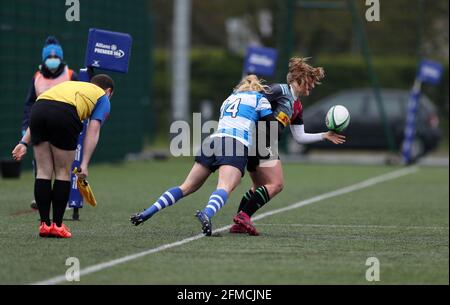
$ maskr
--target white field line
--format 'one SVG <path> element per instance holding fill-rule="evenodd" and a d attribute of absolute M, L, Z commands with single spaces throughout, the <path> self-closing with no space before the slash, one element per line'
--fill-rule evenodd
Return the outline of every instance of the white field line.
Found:
<path fill-rule="evenodd" d="M 410 167 L 385 174 L 360 182 L 350 186 L 307 199 L 283 208 L 267 212 L 253 218 L 254 221 L 256 221 L 270 216 L 288 211 L 327 199 L 356 191 L 373 186 L 374 185 L 415 173 L 418 171 L 418 167 Z M 80 270 L 80 277 L 119 265 L 151 254 L 156 253 L 179 246 L 186 244 L 204 237 L 203 233 L 179 241 L 167 244 L 141 252 L 133 254 L 88 267 Z M 34 283 L 31 285 L 54 285 L 66 282 L 66 275 L 61 275 L 52 278 Z M 228 231 L 231 226 L 225 226 L 213 231 L 216 232 Z"/>
<path fill-rule="evenodd" d="M 254 223 L 260 226 L 278 226 L 297 227 L 301 227 L 334 228 L 344 228 L 367 229 L 393 229 L 416 230 L 449 230 L 449 227 L 439 226 L 395 226 L 373 225 L 340 225 L 328 224 L 330 225 L 324 224 L 281 224 L 259 223 Z"/>

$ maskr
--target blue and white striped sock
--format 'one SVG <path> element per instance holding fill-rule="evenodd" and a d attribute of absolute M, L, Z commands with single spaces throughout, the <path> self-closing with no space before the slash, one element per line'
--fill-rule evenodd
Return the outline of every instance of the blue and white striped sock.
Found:
<path fill-rule="evenodd" d="M 224 206 L 227 201 L 228 197 L 228 193 L 224 190 L 223 189 L 219 189 L 212 193 L 212 194 L 206 207 L 203 211 L 210 219 Z"/>
<path fill-rule="evenodd" d="M 161 210 L 165 208 L 173 205 L 178 201 L 183 198 L 183 194 L 182 190 L 178 187 L 177 187 L 170 189 L 163 194 L 161 196 L 155 203 L 143 212 L 142 216 L 144 219 L 148 219 Z"/>

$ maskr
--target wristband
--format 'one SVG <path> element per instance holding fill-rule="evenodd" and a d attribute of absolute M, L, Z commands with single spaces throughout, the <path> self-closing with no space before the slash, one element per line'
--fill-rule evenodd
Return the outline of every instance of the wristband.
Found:
<path fill-rule="evenodd" d="M 24 145 L 27 149 L 29 145 L 27 145 L 29 144 L 24 141 L 21 141 L 18 143 Z"/>

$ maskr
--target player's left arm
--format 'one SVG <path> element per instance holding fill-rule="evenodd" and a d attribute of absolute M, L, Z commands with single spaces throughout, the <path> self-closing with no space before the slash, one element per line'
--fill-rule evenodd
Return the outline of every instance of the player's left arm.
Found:
<path fill-rule="evenodd" d="M 103 95 L 98 101 L 90 118 L 90 121 L 87 129 L 83 147 L 83 159 L 81 165 L 81 172 L 77 175 L 82 178 L 86 178 L 88 175 L 88 166 L 99 140 L 101 127 L 105 123 L 109 116 L 110 110 L 110 102 L 107 96 Z"/>

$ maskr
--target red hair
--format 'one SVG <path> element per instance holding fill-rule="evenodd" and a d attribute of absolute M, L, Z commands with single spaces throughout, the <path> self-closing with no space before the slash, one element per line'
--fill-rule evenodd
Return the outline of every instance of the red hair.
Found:
<path fill-rule="evenodd" d="M 287 80 L 288 84 L 290 84 L 295 81 L 301 86 L 304 82 L 310 81 L 314 81 L 315 84 L 321 84 L 321 80 L 325 77 L 325 72 L 323 68 L 319 67 L 315 68 L 310 65 L 306 63 L 310 58 L 295 57 L 290 59 L 289 64 L 289 71 L 287 76 Z"/>

